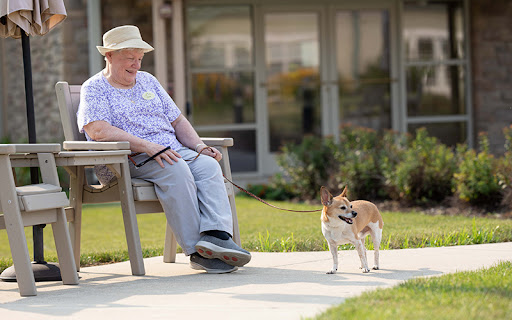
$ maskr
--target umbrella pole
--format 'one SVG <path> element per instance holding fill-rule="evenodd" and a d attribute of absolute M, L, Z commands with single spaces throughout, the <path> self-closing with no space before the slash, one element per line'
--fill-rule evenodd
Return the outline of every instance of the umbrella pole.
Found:
<path fill-rule="evenodd" d="M 29 143 L 37 143 L 35 123 L 34 106 L 32 79 L 31 56 L 29 37 L 22 30 L 22 39 L 21 37 L 22 45 L 24 72 L 25 86 L 26 108 Z M 33 226 L 34 262 L 38 263 L 45 263 L 44 258 L 43 231 L 44 225 Z M 39 174 L 37 168 L 30 167 L 31 184 L 39 184 Z"/>
<path fill-rule="evenodd" d="M 22 39 L 21 37 L 22 45 L 24 72 L 25 86 L 26 108 L 29 143 L 37 143 L 36 132 L 34 105 L 32 81 L 31 54 L 29 37 L 22 30 Z M 45 225 L 33 226 L 34 261 L 37 263 L 45 263 L 44 258 L 44 252 L 43 229 Z M 31 184 L 39 184 L 39 174 L 37 168 L 30 168 Z"/>
<path fill-rule="evenodd" d="M 43 229 L 45 225 L 39 225 L 33 226 L 33 235 L 34 261 L 32 265 L 35 281 L 58 281 L 62 280 L 58 264 L 52 263 L 47 263 L 44 259 L 44 252 Z M 37 143 L 36 134 L 33 93 L 32 82 L 32 74 L 29 38 L 22 29 L 21 31 L 25 84 L 26 107 L 29 139 L 29 143 Z M 16 275 L 13 265 L 2 272 L 0 279 L 4 281 L 16 281 Z M 35 184 L 39 183 L 39 172 L 37 167 L 30 167 L 31 183 Z"/>
<path fill-rule="evenodd" d="M 34 110 L 33 88 L 32 85 L 32 76 L 31 59 L 30 42 L 29 37 L 23 31 L 21 32 L 22 36 L 21 39 L 22 43 L 23 61 L 24 69 L 25 89 L 26 105 L 26 109 L 28 128 L 29 143 L 37 143 L 36 134 L 36 130 Z M 35 177 L 31 177 L 32 183 L 38 183 L 38 176 L 36 175 Z"/>

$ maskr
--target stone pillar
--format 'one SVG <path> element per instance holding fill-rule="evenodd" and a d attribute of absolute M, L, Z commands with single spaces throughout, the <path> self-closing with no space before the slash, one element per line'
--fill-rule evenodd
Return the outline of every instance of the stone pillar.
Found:
<path fill-rule="evenodd" d="M 483 131 L 488 133 L 492 151 L 498 154 L 504 152 L 504 138 L 502 128 L 512 125 L 512 18 L 512 0 L 496 0 L 492 1 L 480 0 L 471 0 L 470 4 L 471 20 L 471 36 L 473 83 L 474 119 L 475 127 L 475 135 Z"/>

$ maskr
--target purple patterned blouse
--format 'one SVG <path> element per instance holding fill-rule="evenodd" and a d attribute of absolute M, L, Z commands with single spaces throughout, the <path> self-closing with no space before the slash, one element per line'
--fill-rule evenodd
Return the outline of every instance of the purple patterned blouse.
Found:
<path fill-rule="evenodd" d="M 171 124 L 182 113 L 155 77 L 146 72 L 138 71 L 136 78 L 136 85 L 130 89 L 115 89 L 100 72 L 89 79 L 82 85 L 79 108 L 77 114 L 77 121 L 80 132 L 84 132 L 83 127 L 93 121 L 102 120 L 139 138 L 165 146 L 170 146 L 174 150 L 179 150 L 182 146 L 176 137 L 174 129 Z M 92 139 L 86 134 L 88 141 Z"/>
<path fill-rule="evenodd" d="M 165 146 L 169 146 L 174 150 L 178 150 L 183 147 L 176 137 L 175 131 L 171 124 L 182 113 L 155 77 L 148 73 L 141 71 L 137 72 L 135 86 L 130 89 L 116 89 L 106 79 L 101 71 L 86 81 L 81 87 L 80 102 L 77 114 L 77 122 L 80 132 L 84 132 L 83 127 L 89 123 L 95 121 L 102 120 L 139 138 Z M 105 167 L 96 169 L 99 181 L 106 184 L 113 177 Z M 93 140 L 86 134 L 87 140 Z"/>

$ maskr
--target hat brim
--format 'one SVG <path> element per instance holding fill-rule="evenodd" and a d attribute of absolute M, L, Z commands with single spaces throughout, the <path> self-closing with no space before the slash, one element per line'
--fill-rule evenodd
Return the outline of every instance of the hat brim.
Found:
<path fill-rule="evenodd" d="M 101 46 L 97 46 L 98 51 L 104 56 L 107 52 L 116 51 L 122 49 L 128 49 L 126 48 L 135 49 L 141 49 L 146 53 L 154 50 L 154 48 L 150 45 L 144 41 L 139 39 L 132 39 L 117 44 L 106 47 Z"/>

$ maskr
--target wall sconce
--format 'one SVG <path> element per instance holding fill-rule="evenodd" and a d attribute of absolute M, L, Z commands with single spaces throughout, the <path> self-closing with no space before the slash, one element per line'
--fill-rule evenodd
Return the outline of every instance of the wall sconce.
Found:
<path fill-rule="evenodd" d="M 168 19 L 172 18 L 172 5 L 169 3 L 166 2 L 162 4 L 159 9 L 159 13 L 160 17 L 164 19 Z"/>

